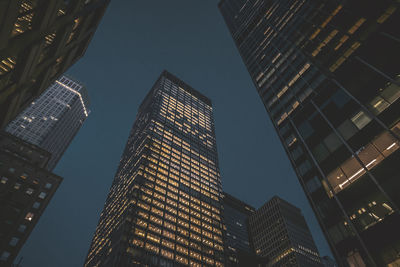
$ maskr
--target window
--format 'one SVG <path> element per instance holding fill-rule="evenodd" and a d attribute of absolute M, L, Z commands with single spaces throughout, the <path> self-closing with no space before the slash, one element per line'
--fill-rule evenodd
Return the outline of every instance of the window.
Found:
<path fill-rule="evenodd" d="M 26 191 L 26 194 L 31 195 L 35 192 L 34 191 L 32 188 L 28 188 Z"/>
<path fill-rule="evenodd" d="M 25 217 L 26 220 L 31 221 L 33 220 L 34 214 L 30 212 L 29 211 Z"/>
<path fill-rule="evenodd" d="M 328 150 L 323 143 L 320 143 L 312 149 L 312 153 L 317 161 L 320 162 L 321 162 L 326 159 L 329 155 L 329 151 Z"/>
<path fill-rule="evenodd" d="M 8 257 L 9 259 L 10 253 L 6 251 L 5 251 L 1 254 L 0 261 L 7 261 Z"/>
<path fill-rule="evenodd" d="M 298 166 L 298 170 L 301 175 L 303 175 L 307 172 L 312 168 L 312 166 L 308 160 L 305 160 L 303 163 Z"/>
<path fill-rule="evenodd" d="M 358 130 L 354 124 L 349 120 L 347 118 L 338 128 L 338 130 L 344 139 L 347 140 L 351 138 Z"/>
<path fill-rule="evenodd" d="M 52 185 L 51 183 L 46 183 L 45 188 L 46 189 L 51 189 Z"/>
<path fill-rule="evenodd" d="M 300 133 L 303 137 L 305 139 L 306 139 L 314 133 L 314 131 L 309 122 L 308 121 L 304 121 L 298 128 L 298 129 Z"/>
<path fill-rule="evenodd" d="M 10 240 L 9 245 L 14 247 L 15 246 L 16 246 L 19 240 L 19 238 L 14 237 Z"/>
<path fill-rule="evenodd" d="M 27 227 L 27 226 L 22 224 L 22 226 L 21 224 L 18 228 L 18 232 L 23 233 L 24 233 Z"/>
<path fill-rule="evenodd" d="M 44 198 L 48 195 L 44 192 L 41 192 L 38 197 L 41 199 L 46 199 Z"/>
<path fill-rule="evenodd" d="M 6 184 L 8 180 L 8 178 L 4 177 L 2 177 L 0 181 L 1 184 Z"/>
<path fill-rule="evenodd" d="M 321 187 L 321 183 L 317 176 L 314 176 L 311 180 L 307 181 L 306 186 L 310 194 L 311 193 L 312 193 L 319 189 Z"/>
<path fill-rule="evenodd" d="M 38 209 L 40 207 L 40 203 L 39 202 L 35 202 L 33 205 L 33 208 Z"/>
<path fill-rule="evenodd" d="M 335 134 L 336 133 L 332 133 L 326 137 L 323 142 L 325 142 L 324 143 L 330 152 L 333 152 L 342 144 L 340 140 Z"/>
<path fill-rule="evenodd" d="M 357 128 L 361 130 L 363 128 L 371 121 L 371 118 L 362 111 L 359 112 L 351 118 L 351 121 L 355 124 Z"/>

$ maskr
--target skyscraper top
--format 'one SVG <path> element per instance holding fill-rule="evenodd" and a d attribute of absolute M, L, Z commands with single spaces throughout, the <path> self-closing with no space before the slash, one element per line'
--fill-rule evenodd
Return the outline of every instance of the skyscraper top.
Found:
<path fill-rule="evenodd" d="M 51 158 L 48 165 L 50 171 L 57 163 L 86 118 L 89 113 L 88 104 L 89 106 L 89 99 L 86 88 L 79 82 L 67 76 L 62 76 L 57 80 L 22 112 L 19 116 L 7 125 L 6 131 L 26 141 L 36 145 L 44 149 L 52 154 Z"/>
<path fill-rule="evenodd" d="M 173 82 L 179 86 L 183 89 L 207 104 L 210 106 L 212 106 L 212 104 L 211 99 L 207 97 L 203 94 L 196 90 L 192 87 L 172 74 L 166 70 L 165 70 L 161 73 L 160 77 L 165 77 L 169 79 Z"/>

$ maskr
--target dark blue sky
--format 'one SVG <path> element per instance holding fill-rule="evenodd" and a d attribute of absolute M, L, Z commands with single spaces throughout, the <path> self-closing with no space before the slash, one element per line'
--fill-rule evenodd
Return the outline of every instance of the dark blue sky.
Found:
<path fill-rule="evenodd" d="M 64 180 L 21 252 L 24 267 L 67 267 L 82 266 L 122 152 L 140 103 L 162 71 L 166 69 L 212 99 L 213 103 L 221 174 L 224 190 L 257 208 L 276 194 L 302 209 L 321 254 L 331 253 L 308 203 L 247 71 L 219 12 L 216 1 L 208 0 L 195 1 L 191 0 L 112 0 L 110 5 L 84 57 L 67 72 L 87 86 L 91 100 L 90 115 L 55 170 Z"/>

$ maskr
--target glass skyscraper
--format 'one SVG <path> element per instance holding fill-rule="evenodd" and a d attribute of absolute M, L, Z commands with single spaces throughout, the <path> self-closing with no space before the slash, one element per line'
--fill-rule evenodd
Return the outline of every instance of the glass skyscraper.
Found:
<path fill-rule="evenodd" d="M 40 147 L 51 153 L 51 157 L 46 168 L 51 171 L 56 165 L 66 150 L 87 117 L 89 112 L 89 101 L 86 88 L 79 82 L 66 76 L 62 76 L 57 80 L 21 113 L 6 127 L 6 131 L 15 136 L 23 140 Z"/>
<path fill-rule="evenodd" d="M 248 224 L 248 218 L 255 210 L 254 208 L 240 200 L 224 192 L 223 203 L 224 208 L 222 213 L 225 226 L 226 226 L 226 233 L 225 242 L 226 252 L 225 252 L 227 260 L 226 262 L 227 266 L 243 266 L 243 262 L 239 262 L 240 258 L 240 254 L 246 254 L 250 257 L 255 255 L 250 245 L 249 237 Z"/>
<path fill-rule="evenodd" d="M 186 265 L 197 266 L 224 266 L 223 244 L 223 225 L 221 217 L 222 194 L 215 135 L 212 104 L 210 100 L 168 72 L 164 71 L 141 104 L 122 156 L 88 253 L 84 266 L 182 266 Z"/>
<path fill-rule="evenodd" d="M 49 1 L 35 0 L 2 0 L 0 6 L 0 128 L 2 129 L 21 112 L 27 106 L 46 89 L 73 64 L 83 56 L 107 7 L 109 0 L 53 0 Z"/>
<path fill-rule="evenodd" d="M 269 259 L 268 266 L 319 267 L 323 266 L 317 249 L 308 227 L 300 209 L 280 198 L 275 196 L 261 207 L 251 214 L 248 220 L 251 243 L 257 255 Z"/>
<path fill-rule="evenodd" d="M 400 18 L 398 1 L 386 0 L 352 0 L 348 1 L 330 0 L 221 0 L 219 7 L 239 51 L 275 128 L 279 136 L 339 265 L 344 266 L 396 266 L 400 264 L 400 216 L 399 212 L 400 198 L 399 190 L 400 152 L 399 147 L 400 125 L 400 69 L 398 63 L 400 59 Z"/>

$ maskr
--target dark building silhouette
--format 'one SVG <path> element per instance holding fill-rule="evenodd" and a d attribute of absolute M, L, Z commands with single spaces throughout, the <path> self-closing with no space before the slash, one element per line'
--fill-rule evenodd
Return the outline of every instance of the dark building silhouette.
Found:
<path fill-rule="evenodd" d="M 53 0 L 49 1 L 37 0 L 5 0 L 0 2 L 0 129 L 4 127 L 38 96 L 57 78 L 63 73 L 84 54 L 110 0 Z"/>
<path fill-rule="evenodd" d="M 46 170 L 47 163 L 50 158 L 50 154 L 39 147 L 23 141 L 9 134 L 0 132 L 0 266 L 11 266 L 18 253 L 29 236 L 62 180 L 62 178 Z"/>
<path fill-rule="evenodd" d="M 399 5 L 397 1 L 386 0 L 376 1 L 371 0 L 331 1 L 311 0 L 307 1 L 293 0 L 221 0 L 219 7 L 233 38 L 273 124 L 281 140 L 336 259 L 339 266 L 395 266 L 400 264 L 400 221 L 399 210 L 400 200 L 398 175 L 400 168 L 399 138 L 400 134 L 400 86 L 399 52 L 400 26 Z"/>
<path fill-rule="evenodd" d="M 223 203 L 223 218 L 226 229 L 226 235 L 224 243 L 225 245 L 225 255 L 227 259 L 226 264 L 228 266 L 240 266 L 239 259 L 239 253 L 242 259 L 242 263 L 246 262 L 247 265 L 255 255 L 250 247 L 248 229 L 248 218 L 255 210 L 254 208 L 240 200 L 224 192 Z"/>
<path fill-rule="evenodd" d="M 257 256 L 269 259 L 268 266 L 275 266 L 322 267 L 320 257 L 308 227 L 300 209 L 276 196 L 269 201 L 256 211 L 249 217 L 249 229 L 252 246 Z"/>
<path fill-rule="evenodd" d="M 337 267 L 337 264 L 336 263 L 331 257 L 327 256 L 323 256 L 322 258 L 321 256 L 321 260 L 322 262 L 324 267 Z"/>
<path fill-rule="evenodd" d="M 12 121 L 7 126 L 5 130 L 11 134 L 23 140 L 40 147 L 50 153 L 51 157 L 47 165 L 47 169 L 52 171 L 85 121 L 89 113 L 89 100 L 86 88 L 79 82 L 64 75 L 59 78 Z"/>
<path fill-rule="evenodd" d="M 85 266 L 186 266 L 224 266 L 223 226 L 221 212 L 222 193 L 217 153 L 212 105 L 210 100 L 165 70 L 140 105 L 135 122 L 131 131 L 90 247 Z"/>

